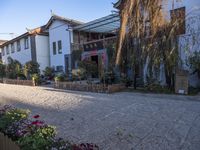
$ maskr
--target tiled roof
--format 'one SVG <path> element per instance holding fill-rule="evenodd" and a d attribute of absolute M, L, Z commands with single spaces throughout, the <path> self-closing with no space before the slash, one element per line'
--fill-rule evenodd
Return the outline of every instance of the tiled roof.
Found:
<path fill-rule="evenodd" d="M 0 44 L 0 47 L 3 47 L 9 44 L 19 40 L 20 39 L 30 35 L 48 35 L 48 32 L 45 32 L 45 29 L 46 25 L 33 29 L 27 29 L 28 32 L 25 33 L 15 38 L 8 41 L 6 41 L 2 44 Z"/>
<path fill-rule="evenodd" d="M 0 45 L 4 44 L 4 43 L 8 41 L 4 40 L 0 40 Z"/>

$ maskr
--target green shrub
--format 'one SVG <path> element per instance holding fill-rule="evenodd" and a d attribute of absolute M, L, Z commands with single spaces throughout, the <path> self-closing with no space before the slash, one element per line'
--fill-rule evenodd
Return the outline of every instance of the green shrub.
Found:
<path fill-rule="evenodd" d="M 33 74 L 32 77 L 32 79 L 36 86 L 40 84 L 41 83 L 41 79 L 39 74 Z"/>
<path fill-rule="evenodd" d="M 41 150 L 50 149 L 50 147 L 53 141 L 54 136 L 55 138 L 56 131 L 55 133 L 55 128 L 51 126 L 46 126 L 39 128 L 35 130 L 33 126 L 31 127 L 34 129 L 30 129 L 28 130 L 32 130 L 33 134 L 28 134 L 19 139 L 17 142 L 19 145 L 21 149 L 26 150 Z"/>
<path fill-rule="evenodd" d="M 19 73 L 17 76 L 18 79 L 21 80 L 26 80 L 27 79 L 25 75 L 23 73 Z"/>
<path fill-rule="evenodd" d="M 29 80 L 30 78 L 33 74 L 40 74 L 40 70 L 39 69 L 40 65 L 36 62 L 32 61 L 27 62 L 24 66 L 24 70 L 23 68 L 24 74 Z"/>
<path fill-rule="evenodd" d="M 115 75 L 113 71 L 109 71 L 111 72 L 106 72 L 102 75 L 101 80 L 102 83 L 109 84 L 113 84 L 115 81 Z"/>
<path fill-rule="evenodd" d="M 62 74 L 58 74 L 60 75 L 56 75 L 54 79 L 55 79 L 55 81 L 61 82 L 65 81 L 65 76 Z"/>
<path fill-rule="evenodd" d="M 8 65 L 6 67 L 6 77 L 12 79 L 17 79 L 18 74 L 21 74 L 22 72 L 22 66 L 20 62 L 11 58 L 12 57 L 8 57 Z"/>
<path fill-rule="evenodd" d="M 46 67 L 44 71 L 42 72 L 44 72 L 44 76 L 49 80 L 52 80 L 53 79 L 55 75 L 55 71 L 54 68 L 48 67 Z"/>
<path fill-rule="evenodd" d="M 86 75 L 86 77 L 97 77 L 98 75 L 98 67 L 96 63 L 92 61 L 88 61 L 84 60 L 86 61 L 80 61 L 78 64 L 79 69 L 84 70 Z"/>
<path fill-rule="evenodd" d="M 3 78 L 6 74 L 6 67 L 1 61 L 0 63 L 0 77 Z"/>
<path fill-rule="evenodd" d="M 125 77 L 121 79 L 121 82 L 125 84 L 126 87 L 130 87 L 133 83 L 133 79 L 132 81 L 129 77 Z"/>
<path fill-rule="evenodd" d="M 80 80 L 85 79 L 86 75 L 86 71 L 83 69 L 73 69 L 72 72 L 72 76 L 73 80 Z"/>
<path fill-rule="evenodd" d="M 10 110 L 5 112 L 5 114 L 1 114 L 0 119 L 1 120 L 0 123 L 0 131 L 6 132 L 6 129 L 15 122 L 19 121 L 23 119 L 27 119 L 29 114 L 29 111 L 28 110 L 14 109 L 10 109 Z"/>
<path fill-rule="evenodd" d="M 145 89 L 145 91 L 149 92 L 158 93 L 162 93 L 169 94 L 173 93 L 173 91 L 167 87 L 166 86 L 162 86 L 159 84 L 148 84 L 150 85 L 146 85 L 144 89 Z"/>

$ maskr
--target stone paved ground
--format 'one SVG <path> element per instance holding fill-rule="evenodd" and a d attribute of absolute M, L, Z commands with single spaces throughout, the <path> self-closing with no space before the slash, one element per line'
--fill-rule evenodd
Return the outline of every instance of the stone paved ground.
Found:
<path fill-rule="evenodd" d="M 0 104 L 12 104 L 21 108 L 27 108 L 33 111 L 33 114 L 41 114 L 42 118 L 51 124 L 57 126 L 59 135 L 65 138 L 78 142 L 90 142 L 97 143 L 101 149 L 110 150 L 180 150 L 200 150 L 200 96 L 192 97 L 169 95 L 129 93 L 119 93 L 110 95 L 102 94 L 78 92 L 66 91 L 42 87 L 31 87 L 8 85 L 0 84 Z"/>

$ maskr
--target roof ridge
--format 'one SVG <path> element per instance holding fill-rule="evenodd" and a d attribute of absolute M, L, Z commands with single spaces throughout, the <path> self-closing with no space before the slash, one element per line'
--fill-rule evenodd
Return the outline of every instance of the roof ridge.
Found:
<path fill-rule="evenodd" d="M 74 19 L 73 19 L 66 17 L 61 16 L 54 13 L 53 12 L 52 17 L 56 17 L 67 21 L 77 22 L 78 23 L 83 24 L 84 22 Z"/>

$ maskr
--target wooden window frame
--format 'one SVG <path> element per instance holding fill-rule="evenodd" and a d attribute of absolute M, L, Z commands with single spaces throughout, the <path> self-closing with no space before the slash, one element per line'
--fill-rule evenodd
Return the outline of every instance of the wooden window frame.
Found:
<path fill-rule="evenodd" d="M 20 41 L 17 41 L 17 50 L 18 52 L 21 51 L 21 45 Z"/>
<path fill-rule="evenodd" d="M 60 39 L 58 42 L 58 54 L 62 54 L 62 41 Z"/>
<path fill-rule="evenodd" d="M 24 47 L 25 49 L 29 49 L 29 38 L 27 37 L 25 38 L 24 39 Z"/>
<path fill-rule="evenodd" d="M 56 42 L 51 43 L 53 44 L 53 55 L 56 55 L 57 54 L 56 50 L 57 50 Z"/>
<path fill-rule="evenodd" d="M 10 53 L 9 46 L 6 46 L 6 54 L 9 55 Z"/>
<path fill-rule="evenodd" d="M 15 51 L 15 46 L 13 42 L 11 45 L 11 53 L 14 53 Z"/>

